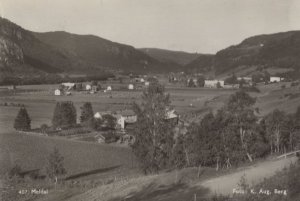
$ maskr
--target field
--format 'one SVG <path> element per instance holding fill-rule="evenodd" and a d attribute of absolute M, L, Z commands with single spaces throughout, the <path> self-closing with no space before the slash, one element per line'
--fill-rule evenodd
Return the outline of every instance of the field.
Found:
<path fill-rule="evenodd" d="M 0 132 L 13 131 L 13 121 L 17 114 L 19 107 L 3 106 L 4 103 L 25 104 L 28 112 L 32 120 L 32 128 L 38 127 L 44 123 L 51 125 L 51 121 L 56 101 L 73 101 L 77 109 L 78 118 L 80 113 L 80 108 L 83 104 L 83 103 L 88 101 L 92 103 L 94 111 L 113 111 L 131 108 L 131 104 L 134 102 L 140 102 L 141 91 L 113 91 L 110 93 L 106 93 L 100 92 L 96 94 L 88 94 L 84 92 L 76 92 L 71 95 L 73 96 L 54 96 L 53 92 L 57 85 L 38 85 L 36 86 L 24 86 L 18 87 L 18 89 L 15 93 L 7 91 L 0 93 L 0 110 L 2 115 L 0 117 Z M 200 110 L 206 107 L 206 103 L 217 97 L 229 97 L 227 96 L 235 91 L 233 90 L 205 89 L 192 88 L 167 88 L 167 92 L 171 94 L 172 105 L 181 115 L 190 114 L 188 112 Z"/>
<path fill-rule="evenodd" d="M 0 134 L 0 169 L 3 173 L 15 164 L 21 165 L 22 169 L 26 171 L 36 169 L 43 171 L 45 166 L 48 155 L 53 151 L 54 147 L 57 147 L 65 159 L 65 166 L 67 170 L 67 176 L 71 176 L 80 174 L 87 175 L 90 171 L 101 172 L 101 169 L 110 168 L 119 171 L 124 171 L 128 172 L 128 170 L 136 168 L 136 163 L 134 158 L 130 149 L 123 147 L 112 146 L 103 144 L 99 145 L 93 143 L 74 141 L 59 138 L 38 136 L 33 136 L 11 132 L 12 133 Z"/>
<path fill-rule="evenodd" d="M 99 144 L 72 140 L 56 137 L 35 136 L 22 134 L 15 132 L 13 128 L 13 123 L 19 109 L 18 104 L 24 104 L 32 120 L 32 128 L 40 127 L 43 124 L 51 125 L 51 121 L 55 105 L 57 101 L 73 101 L 76 107 L 78 118 L 80 114 L 80 108 L 84 102 L 88 101 L 92 103 L 94 111 L 113 111 L 130 108 L 133 101 L 140 103 L 142 92 L 138 91 L 115 90 L 110 93 L 100 92 L 96 94 L 88 94 L 84 92 L 75 92 L 70 96 L 54 96 L 53 91 L 58 85 L 34 85 L 30 86 L 19 86 L 16 92 L 0 89 L 0 174 L 5 172 L 15 164 L 21 165 L 22 169 L 26 171 L 36 169 L 40 169 L 43 173 L 47 157 L 56 146 L 65 159 L 65 164 L 67 171 L 67 177 L 80 181 L 100 180 L 104 178 L 109 178 L 126 176 L 130 175 L 135 176 L 140 173 L 137 167 L 137 163 L 130 149 L 130 148 L 113 145 Z M 221 89 L 189 88 L 172 86 L 168 85 L 165 90 L 171 95 L 171 104 L 179 114 L 181 119 L 186 122 L 199 121 L 203 115 L 209 111 L 215 111 L 223 106 L 228 99 L 228 97 L 237 90 Z M 296 108 L 300 105 L 300 93 L 299 86 L 290 87 L 290 83 L 275 83 L 277 84 L 261 85 L 258 86 L 260 93 L 250 93 L 250 95 L 257 98 L 256 106 L 260 109 L 259 115 L 262 116 L 277 108 L 285 111 L 289 113 L 295 112 Z M 142 177 L 136 181 L 142 184 L 149 184 L 148 179 Z M 130 188 L 137 184 L 134 183 Z M 71 192 L 66 191 L 67 194 Z"/>

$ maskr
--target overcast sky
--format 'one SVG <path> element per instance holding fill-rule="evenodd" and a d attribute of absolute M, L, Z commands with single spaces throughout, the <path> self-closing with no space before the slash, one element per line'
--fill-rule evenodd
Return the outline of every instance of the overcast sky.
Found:
<path fill-rule="evenodd" d="M 192 52 L 207 53 L 213 53 L 230 45 L 239 43 L 247 37 L 259 34 L 271 33 L 292 30 L 300 30 L 300 0 L 0 0 L 0 11 L 2 16 L 29 30 L 41 32 L 61 30 L 79 34 L 93 34 L 114 41 L 127 44 L 132 45 L 138 48 L 143 47 L 154 47 Z"/>

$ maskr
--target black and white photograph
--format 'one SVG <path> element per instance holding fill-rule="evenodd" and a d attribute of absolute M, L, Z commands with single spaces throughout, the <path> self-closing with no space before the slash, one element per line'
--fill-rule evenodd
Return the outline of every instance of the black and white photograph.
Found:
<path fill-rule="evenodd" d="M 0 201 L 300 201 L 300 0 L 0 0 Z"/>

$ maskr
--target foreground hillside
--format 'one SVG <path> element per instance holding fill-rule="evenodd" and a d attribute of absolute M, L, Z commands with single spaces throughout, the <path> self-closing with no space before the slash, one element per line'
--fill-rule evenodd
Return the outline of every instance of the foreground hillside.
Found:
<path fill-rule="evenodd" d="M 231 172 L 223 172 L 217 173 L 214 169 L 202 168 L 199 177 L 197 168 L 188 168 L 177 171 L 168 172 L 155 175 L 141 176 L 134 178 L 122 179 L 106 185 L 102 185 L 75 196 L 70 196 L 69 198 L 61 199 L 67 195 L 63 194 L 58 194 L 40 199 L 40 201 L 52 201 L 60 199 L 68 201 L 119 201 L 123 200 L 132 201 L 158 201 L 169 201 L 192 200 L 196 197 L 199 201 L 207 199 L 215 194 L 226 196 L 233 196 L 233 189 L 239 187 L 239 183 L 244 174 L 247 184 L 254 186 L 258 185 L 265 179 L 269 179 L 277 176 L 276 173 L 288 167 L 297 160 L 295 157 L 279 160 L 270 160 L 262 163 L 258 163 L 254 165 L 234 170 Z M 287 175 L 282 175 L 281 179 L 282 179 Z M 270 188 L 277 188 L 270 185 Z"/>

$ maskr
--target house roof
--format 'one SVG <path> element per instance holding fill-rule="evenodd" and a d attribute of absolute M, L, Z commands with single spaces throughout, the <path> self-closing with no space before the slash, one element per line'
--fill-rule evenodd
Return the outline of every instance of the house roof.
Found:
<path fill-rule="evenodd" d="M 134 111 L 133 110 L 125 109 L 127 110 L 122 110 L 116 113 L 121 115 L 124 116 L 132 116 L 136 115 Z"/>

